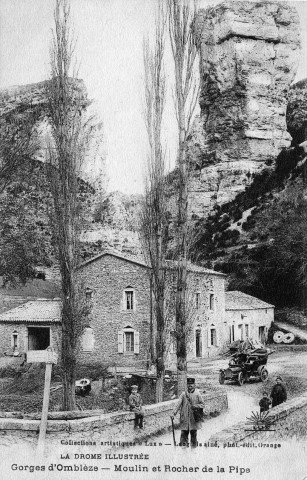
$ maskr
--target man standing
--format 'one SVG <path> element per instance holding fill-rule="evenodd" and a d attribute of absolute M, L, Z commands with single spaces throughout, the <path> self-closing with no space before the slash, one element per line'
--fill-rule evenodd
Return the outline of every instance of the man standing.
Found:
<path fill-rule="evenodd" d="M 192 448 L 197 446 L 197 430 L 201 428 L 201 423 L 194 412 L 197 410 L 197 406 L 201 410 L 204 406 L 202 397 L 198 389 L 195 388 L 195 378 L 187 378 L 187 392 L 183 392 L 180 396 L 177 404 L 173 412 L 173 418 L 180 409 L 180 427 L 181 431 L 180 444 L 182 446 L 189 446 L 189 433 L 190 431 L 191 443 Z"/>
<path fill-rule="evenodd" d="M 132 385 L 131 389 L 131 393 L 129 397 L 129 403 L 130 411 L 133 411 L 135 414 L 134 424 L 134 428 L 138 428 L 143 429 L 144 409 L 143 411 L 142 404 L 142 399 L 139 393 L 138 392 L 138 386 L 136 385 Z"/>
<path fill-rule="evenodd" d="M 279 375 L 276 379 L 276 384 L 273 386 L 270 397 L 272 398 L 272 408 L 286 401 L 287 399 L 287 395 L 285 387 L 282 383 L 282 379 Z"/>

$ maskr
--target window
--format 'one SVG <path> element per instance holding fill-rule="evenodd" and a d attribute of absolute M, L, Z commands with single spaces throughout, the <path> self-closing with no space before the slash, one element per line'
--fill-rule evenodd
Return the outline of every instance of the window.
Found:
<path fill-rule="evenodd" d="M 200 294 L 198 291 L 195 295 L 195 308 L 198 309 L 200 308 Z"/>
<path fill-rule="evenodd" d="M 241 324 L 239 325 L 238 326 L 239 340 L 243 340 L 243 325 Z"/>
<path fill-rule="evenodd" d="M 18 337 L 18 332 L 15 330 L 14 329 L 11 339 L 11 345 L 14 351 L 18 349 L 19 344 Z"/>
<path fill-rule="evenodd" d="M 81 340 L 82 342 L 82 351 L 85 352 L 92 352 L 94 349 L 94 335 L 93 331 L 91 327 L 85 327 Z"/>
<path fill-rule="evenodd" d="M 129 310 L 133 310 L 133 291 L 127 291 L 125 292 L 126 298 L 126 309 Z"/>
<path fill-rule="evenodd" d="M 211 293 L 209 295 L 209 308 L 212 312 L 214 309 L 214 295 L 215 294 Z"/>
<path fill-rule="evenodd" d="M 139 352 L 139 332 L 135 331 L 132 327 L 128 326 L 127 327 L 123 329 L 124 330 L 118 332 L 118 353 L 131 354 L 138 354 Z"/>
<path fill-rule="evenodd" d="M 170 337 L 169 344 L 170 342 L 169 353 L 171 354 L 175 354 L 176 352 L 176 331 L 171 331 L 170 333 Z"/>
<path fill-rule="evenodd" d="M 218 339 L 216 326 L 213 322 L 208 328 L 207 333 L 207 343 L 208 347 L 214 347 L 219 345 L 219 339 Z"/>
<path fill-rule="evenodd" d="M 249 325 L 247 324 L 245 324 L 245 338 L 248 338 L 249 336 Z"/>
<path fill-rule="evenodd" d="M 124 350 L 127 352 L 134 352 L 134 332 L 124 332 Z"/>
<path fill-rule="evenodd" d="M 210 342 L 211 346 L 216 346 L 217 344 L 216 334 L 216 330 L 215 328 L 211 328 L 210 331 Z"/>
<path fill-rule="evenodd" d="M 92 299 L 93 295 L 93 291 L 89 288 L 87 287 L 85 292 L 86 300 L 89 301 Z"/>
<path fill-rule="evenodd" d="M 127 287 L 124 292 L 124 310 L 131 311 L 135 310 L 136 303 L 135 300 L 135 294 L 134 290 L 130 287 Z"/>

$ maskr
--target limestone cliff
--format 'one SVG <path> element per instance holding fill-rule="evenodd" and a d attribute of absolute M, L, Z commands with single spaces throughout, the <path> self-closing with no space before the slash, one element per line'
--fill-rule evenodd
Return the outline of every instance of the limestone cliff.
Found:
<path fill-rule="evenodd" d="M 47 180 L 44 162 L 48 132 L 48 106 L 46 94 L 47 81 L 34 84 L 15 86 L 0 90 L 0 128 L 9 129 L 13 118 L 31 119 L 32 132 L 36 139 L 37 147 L 30 158 L 25 158 L 18 166 L 12 178 L 10 184 L 0 195 L 1 208 L 11 212 L 18 211 L 18 201 L 22 201 L 25 206 L 25 213 L 27 220 L 43 238 L 45 242 L 51 268 L 42 267 L 47 279 L 58 280 L 59 274 L 56 265 L 53 242 L 50 225 L 51 196 L 49 184 Z M 79 193 L 83 205 L 86 211 L 82 236 L 81 254 L 83 258 L 96 255 L 104 248 L 116 248 L 125 252 L 137 253 L 138 247 L 138 235 L 136 231 L 136 208 L 140 198 L 130 198 L 117 192 L 105 196 L 101 199 L 101 192 L 97 193 L 89 182 L 79 179 Z M 77 91 L 81 91 L 85 106 L 89 104 L 83 80 L 79 80 L 75 83 Z"/>
<path fill-rule="evenodd" d="M 275 160 L 281 149 L 290 145 L 292 136 L 287 132 L 286 121 L 287 97 L 290 85 L 295 76 L 300 54 L 300 42 L 299 19 L 295 8 L 284 2 L 267 2 L 228 1 L 199 12 L 195 26 L 195 33 L 200 53 L 201 91 L 200 101 L 201 113 L 195 122 L 190 144 L 190 149 L 195 167 L 190 189 L 190 213 L 197 217 L 202 217 L 217 204 L 222 204 L 233 199 L 249 185 L 252 174 L 260 171 Z"/>

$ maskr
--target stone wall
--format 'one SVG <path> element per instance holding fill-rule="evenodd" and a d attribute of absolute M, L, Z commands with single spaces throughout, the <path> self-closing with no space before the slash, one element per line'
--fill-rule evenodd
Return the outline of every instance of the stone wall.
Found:
<path fill-rule="evenodd" d="M 188 360 L 198 358 L 206 358 L 214 356 L 220 352 L 227 339 L 227 329 L 225 321 L 225 280 L 226 276 L 217 272 L 209 271 L 206 273 L 199 273 L 197 272 L 189 273 L 187 282 L 188 288 L 188 316 L 187 341 L 188 345 L 187 352 L 187 356 Z M 170 365 L 176 365 L 176 355 L 175 350 L 169 356 Z M 216 342 L 213 346 L 211 342 L 211 329 L 216 330 Z M 197 352 L 196 341 L 196 333 L 200 336 L 200 346 Z M 174 279 L 173 283 L 175 299 L 175 289 L 176 283 Z M 198 294 L 198 305 L 196 305 L 196 294 Z M 210 296 L 214 297 L 210 306 Z M 174 308 L 174 319 L 175 317 L 175 306 Z M 172 328 L 175 329 L 175 322 Z"/>
<path fill-rule="evenodd" d="M 88 288 L 92 289 L 91 310 L 88 320 L 94 334 L 94 348 L 92 352 L 80 352 L 80 360 L 86 363 L 95 362 L 101 362 L 126 368 L 135 367 L 141 370 L 147 367 L 147 362 L 149 357 L 150 341 L 151 304 L 150 291 L 150 279 L 147 268 L 136 263 L 120 259 L 112 255 L 105 255 L 83 266 L 80 271 L 80 276 L 84 289 Z M 139 335 L 139 353 L 118 353 L 118 333 L 127 327 L 132 327 Z M 135 310 L 124 310 L 124 292 L 127 287 L 132 288 L 134 292 L 135 304 Z"/>
<path fill-rule="evenodd" d="M 126 412 L 116 412 L 108 414 L 75 420 L 48 420 L 47 429 L 47 442 L 55 442 L 59 443 L 60 439 L 73 440 L 77 437 L 78 439 L 94 441 L 123 441 L 130 442 L 156 434 L 171 429 L 170 418 L 176 404 L 177 400 L 172 400 L 162 403 L 145 406 L 145 417 L 144 430 L 139 430 L 135 431 L 133 427 L 134 413 Z M 36 438 L 39 427 L 39 420 L 0 418 L 0 444 L 1 442 L 1 437 L 7 435 L 13 435 L 17 437 L 22 437 L 27 441 L 31 442 L 31 438 Z M 213 394 L 203 394 L 205 406 L 204 413 L 208 416 L 217 414 L 228 408 L 227 395 L 223 392 L 216 392 Z M 175 423 L 177 426 L 179 417 L 177 414 Z"/>
<path fill-rule="evenodd" d="M 257 308 L 248 310 L 247 309 L 227 310 L 226 308 L 226 316 L 228 328 L 234 325 L 234 340 L 241 340 L 241 332 L 238 326 L 243 324 L 243 339 L 245 339 L 245 325 L 248 325 L 248 337 L 261 341 L 264 340 L 259 337 L 259 327 L 265 327 L 265 337 L 267 340 L 268 330 L 274 320 L 274 308 L 263 308 L 255 309 Z"/>
<path fill-rule="evenodd" d="M 94 348 L 88 352 L 80 352 L 79 359 L 85 363 L 89 363 L 101 361 L 112 366 L 116 365 L 118 371 L 143 370 L 147 368 L 151 350 L 151 329 L 151 318 L 153 318 L 149 271 L 147 267 L 126 259 L 107 254 L 85 264 L 80 271 L 80 277 L 85 291 L 87 287 L 92 290 L 91 311 L 88 319 L 88 323 L 94 335 Z M 188 330 L 187 334 L 189 344 L 188 358 L 196 358 L 196 330 L 200 331 L 201 350 L 199 356 L 206 357 L 216 355 L 227 340 L 227 329 L 225 321 L 225 275 L 195 267 L 196 271 L 191 270 L 188 275 Z M 120 333 L 128 327 L 130 327 L 139 335 L 139 351 L 135 353 L 119 352 L 118 341 Z M 171 323 L 168 327 L 169 331 L 175 330 L 175 306 L 176 270 L 169 268 L 167 277 L 168 293 L 168 316 Z M 132 288 L 135 298 L 135 309 L 129 311 L 124 309 L 124 293 L 126 288 Z M 169 359 L 169 368 L 176 364 L 175 348 L 170 348 Z M 216 331 L 216 344 L 211 344 L 211 329 Z M 210 308 L 210 296 L 213 296 L 212 308 Z M 196 292 L 198 296 L 198 307 L 196 303 Z M 168 342 L 172 344 L 170 334 Z M 156 327 L 152 323 L 154 332 Z"/>
<path fill-rule="evenodd" d="M 210 441 L 216 441 L 219 443 L 238 443 L 239 446 L 243 443 L 257 441 L 267 443 L 274 441 L 294 439 L 307 439 L 307 391 L 305 393 L 270 410 L 270 416 L 272 419 L 272 425 L 269 431 L 251 431 L 252 427 L 245 422 L 241 422 L 222 431 L 210 438 Z"/>

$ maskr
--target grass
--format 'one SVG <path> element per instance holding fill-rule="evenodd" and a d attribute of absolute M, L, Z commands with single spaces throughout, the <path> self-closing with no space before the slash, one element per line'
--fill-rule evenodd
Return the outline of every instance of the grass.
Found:
<path fill-rule="evenodd" d="M 132 384 L 138 384 L 144 405 L 155 403 L 155 380 L 151 378 L 146 378 L 135 375 L 128 379 L 121 377 L 108 377 L 107 372 L 107 366 L 95 364 L 91 365 L 78 365 L 78 378 L 87 377 L 92 379 L 92 389 L 89 395 L 84 397 L 78 396 L 76 398 L 78 409 L 83 410 L 100 409 L 106 412 L 129 410 L 128 401 Z M 33 365 L 29 364 L 22 367 L 22 372 L 19 368 L 6 367 L 0 370 L 0 376 L 4 379 L 3 388 L 0 392 L 0 411 L 16 411 L 26 413 L 41 412 L 43 396 L 45 368 L 43 364 Z M 51 386 L 49 411 L 61 411 L 62 397 L 63 392 L 60 378 L 60 370 L 57 366 L 54 370 Z M 176 381 L 168 379 L 165 383 L 165 392 L 164 401 L 175 397 Z"/>

